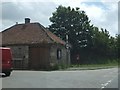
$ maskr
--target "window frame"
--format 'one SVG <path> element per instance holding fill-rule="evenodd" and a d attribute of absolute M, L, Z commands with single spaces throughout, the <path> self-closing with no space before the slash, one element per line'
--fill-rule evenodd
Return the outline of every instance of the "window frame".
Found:
<path fill-rule="evenodd" d="M 57 50 L 57 60 L 63 59 L 62 58 L 62 51 L 59 47 Z"/>

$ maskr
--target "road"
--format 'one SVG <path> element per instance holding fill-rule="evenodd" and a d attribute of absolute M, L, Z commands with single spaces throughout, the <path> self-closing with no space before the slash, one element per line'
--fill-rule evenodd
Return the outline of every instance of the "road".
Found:
<path fill-rule="evenodd" d="M 11 76 L 10 77 L 6 77 L 2 78 L 2 88 L 98 88 L 102 90 L 102 89 L 104 90 L 104 88 L 118 88 L 118 68 L 112 68 L 108 69 L 104 69 L 94 70 L 89 70 L 71 71 L 16 71 L 18 70 L 13 71 Z"/>

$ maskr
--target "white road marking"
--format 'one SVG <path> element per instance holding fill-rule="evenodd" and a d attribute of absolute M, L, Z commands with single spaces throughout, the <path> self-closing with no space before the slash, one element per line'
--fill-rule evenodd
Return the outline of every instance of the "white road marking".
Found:
<path fill-rule="evenodd" d="M 105 88 L 108 84 L 112 82 L 112 80 L 108 80 L 110 81 L 106 81 L 108 82 L 100 85 L 102 85 L 101 89 Z"/>
<path fill-rule="evenodd" d="M 112 80 L 109 80 L 108 83 L 111 83 Z"/>
<path fill-rule="evenodd" d="M 106 87 L 104 87 L 104 86 L 100 88 L 102 89 Z"/>

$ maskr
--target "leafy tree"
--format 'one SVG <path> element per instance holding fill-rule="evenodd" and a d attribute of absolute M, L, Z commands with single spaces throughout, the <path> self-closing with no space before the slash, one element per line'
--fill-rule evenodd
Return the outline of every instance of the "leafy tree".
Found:
<path fill-rule="evenodd" d="M 79 53 L 82 49 L 84 51 L 86 49 L 90 49 L 92 45 L 92 30 L 93 26 L 91 24 L 90 26 L 90 21 L 88 17 L 84 11 L 80 10 L 80 8 L 75 8 L 67 7 L 59 6 L 56 11 L 52 14 L 52 17 L 50 17 L 50 21 L 53 23 L 49 26 L 49 30 L 51 31 L 58 36 L 64 40 L 66 40 L 66 35 L 70 36 L 69 37 L 69 41 L 68 39 L 69 42 L 72 46 L 72 56 L 74 56 L 73 54 Z"/>
<path fill-rule="evenodd" d="M 110 58 L 117 58 L 118 53 L 117 48 L 117 42 L 116 38 L 111 36 L 109 39 L 109 43 L 108 54 Z"/>
<path fill-rule="evenodd" d="M 120 58 L 120 35 L 119 33 L 116 37 L 116 47 L 118 55 L 119 60 Z"/>
<path fill-rule="evenodd" d="M 109 32 L 105 29 L 105 31 L 102 27 L 100 31 L 97 27 L 94 27 L 93 32 L 93 46 L 94 58 L 96 53 L 97 54 L 96 59 L 99 58 L 97 59 L 104 60 L 103 62 L 102 60 L 102 63 L 107 62 L 107 59 L 112 60 L 112 59 L 116 59 L 117 57 L 117 41 L 115 37 L 110 36 Z"/>
<path fill-rule="evenodd" d="M 119 43 L 117 42 L 117 47 L 116 45 L 116 41 L 120 41 L 119 40 L 119 35 L 116 40 L 115 38 L 110 36 L 109 32 L 107 30 L 102 28 L 99 31 L 98 27 L 94 27 L 94 26 L 90 24 L 90 21 L 88 17 L 84 11 L 80 10 L 80 8 L 76 7 L 77 8 L 65 7 L 61 5 L 57 8 L 56 7 L 56 11 L 52 13 L 52 17 L 50 17 L 50 21 L 53 23 L 49 26 L 49 30 L 55 34 L 62 39 L 66 41 L 66 35 L 70 36 L 69 37 L 69 40 L 68 40 L 71 45 L 72 45 L 71 54 L 72 58 L 71 56 L 72 61 L 76 61 L 76 57 L 75 55 L 79 54 L 80 56 L 80 62 L 76 62 L 79 63 L 88 63 L 93 62 L 91 63 L 97 62 L 97 59 L 101 59 L 101 57 L 106 59 L 107 58 L 115 56 L 116 50 L 116 48 L 119 48 Z"/>

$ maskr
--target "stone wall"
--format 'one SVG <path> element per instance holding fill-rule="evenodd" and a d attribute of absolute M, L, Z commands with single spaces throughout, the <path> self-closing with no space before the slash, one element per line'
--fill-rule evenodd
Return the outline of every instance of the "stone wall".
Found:
<path fill-rule="evenodd" d="M 61 45 L 52 45 L 51 49 L 50 50 L 50 64 L 51 66 L 58 65 L 63 65 L 61 64 L 66 65 L 69 63 L 70 59 L 70 54 L 69 54 L 71 52 L 68 52 L 68 54 L 67 53 L 67 51 L 65 47 Z M 61 57 L 59 60 L 57 57 L 57 51 L 58 49 L 61 50 Z M 68 61 L 68 59 L 69 59 L 69 60 Z"/>
<path fill-rule="evenodd" d="M 8 46 L 6 47 L 10 47 L 12 51 L 13 59 L 13 68 L 16 69 L 29 69 L 29 46 L 26 46 L 20 45 L 18 46 Z M 58 65 L 56 66 L 63 65 L 69 65 L 70 63 L 70 51 L 67 51 L 65 47 L 65 46 L 60 45 L 58 44 L 54 44 L 56 45 L 51 45 L 50 50 L 49 54 L 50 53 L 49 61 L 50 59 L 50 66 L 53 67 L 51 66 L 55 66 Z M 61 50 L 61 58 L 58 59 L 57 56 L 57 50 Z"/>
<path fill-rule="evenodd" d="M 29 51 L 29 47 L 27 46 L 7 46 L 10 47 L 12 51 L 13 61 L 13 68 L 16 69 L 27 69 L 28 67 Z"/>

